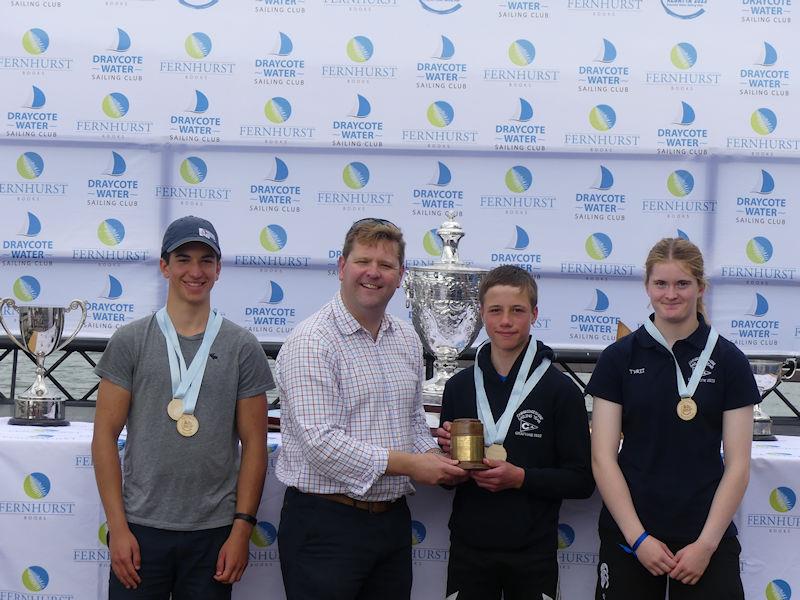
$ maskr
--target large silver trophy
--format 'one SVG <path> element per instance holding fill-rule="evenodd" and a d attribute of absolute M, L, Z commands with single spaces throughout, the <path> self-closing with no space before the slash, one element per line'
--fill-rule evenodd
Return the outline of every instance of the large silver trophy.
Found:
<path fill-rule="evenodd" d="M 455 220 L 455 212 L 446 212 L 447 219 L 436 232 L 444 243 L 440 262 L 431 266 L 413 267 L 408 268 L 404 283 L 407 299 L 407 306 L 411 307 L 412 322 L 427 351 L 435 356 L 433 377 L 423 385 L 423 400 L 425 404 L 441 405 L 444 386 L 457 369 L 457 357 L 474 342 L 482 326 L 478 297 L 479 285 L 487 270 L 472 267 L 461 262 L 458 255 L 458 245 L 465 231 Z"/>
<path fill-rule="evenodd" d="M 790 379 L 794 374 L 797 364 L 792 360 L 785 362 L 776 360 L 760 359 L 751 359 L 750 363 L 757 387 L 762 398 L 778 386 L 781 381 Z M 760 403 L 753 406 L 753 440 L 759 441 L 776 440 L 772 432 L 772 419 L 762 410 Z"/>
<path fill-rule="evenodd" d="M 87 315 L 86 301 L 74 300 L 66 307 L 18 306 L 12 298 L 0 299 L 0 323 L 7 334 L 18 347 L 35 358 L 37 367 L 34 383 L 25 391 L 15 397 L 15 415 L 8 423 L 16 425 L 61 426 L 70 424 L 65 418 L 64 401 L 63 396 L 51 393 L 46 384 L 44 362 L 46 356 L 66 346 L 77 334 L 83 325 Z M 79 308 L 82 312 L 81 319 L 72 335 L 62 342 L 65 313 Z M 6 305 L 18 313 L 21 342 L 16 338 L 4 321 L 2 313 Z"/>

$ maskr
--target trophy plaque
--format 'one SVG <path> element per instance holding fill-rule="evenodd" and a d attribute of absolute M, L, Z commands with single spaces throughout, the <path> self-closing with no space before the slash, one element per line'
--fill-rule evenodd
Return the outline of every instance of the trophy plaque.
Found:
<path fill-rule="evenodd" d="M 458 256 L 458 245 L 465 231 L 455 220 L 455 212 L 447 211 L 447 220 L 436 230 L 443 243 L 441 261 L 432 265 L 408 268 L 404 282 L 407 304 L 411 308 L 412 322 L 426 350 L 435 357 L 433 377 L 423 384 L 423 402 L 429 405 L 441 405 L 444 386 L 457 369 L 457 357 L 474 342 L 482 326 L 478 297 L 479 285 L 487 269 L 475 268 L 461 262 Z"/>
<path fill-rule="evenodd" d="M 791 378 L 795 370 L 795 365 L 791 360 L 787 363 L 778 360 L 758 359 L 750 359 L 750 364 L 759 393 L 762 399 L 770 392 L 777 387 L 780 382 Z M 760 404 L 754 404 L 753 409 L 753 441 L 773 441 L 777 438 L 772 434 L 772 420 L 763 410 Z M 784 369 L 788 370 L 785 374 Z"/>
<path fill-rule="evenodd" d="M 84 323 L 87 315 L 86 301 L 74 300 L 66 307 L 18 306 L 12 298 L 0 299 L 0 324 L 6 333 L 19 348 L 36 359 L 36 376 L 33 384 L 15 398 L 15 415 L 8 423 L 13 425 L 62 426 L 70 424 L 64 417 L 64 398 L 56 393 L 51 393 L 46 384 L 44 362 L 46 356 L 66 346 L 77 335 Z M 82 312 L 80 321 L 72 334 L 62 342 L 65 313 L 79 308 Z M 7 306 L 18 313 L 21 342 L 11 333 L 2 316 L 2 310 Z"/>

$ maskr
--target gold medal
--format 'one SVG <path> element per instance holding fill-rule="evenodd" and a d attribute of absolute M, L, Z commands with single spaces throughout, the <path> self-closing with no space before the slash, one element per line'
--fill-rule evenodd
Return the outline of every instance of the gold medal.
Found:
<path fill-rule="evenodd" d="M 197 418 L 190 414 L 183 414 L 177 421 L 177 430 L 183 437 L 191 437 L 199 430 L 199 423 Z"/>
<path fill-rule="evenodd" d="M 167 412 L 169 416 L 172 420 L 176 421 L 180 418 L 183 413 L 183 401 L 174 397 L 168 404 L 167 408 Z"/>
<path fill-rule="evenodd" d="M 697 414 L 698 410 L 697 405 L 691 397 L 683 397 L 679 402 L 677 406 L 677 413 L 680 418 L 685 421 L 691 421 Z"/>
<path fill-rule="evenodd" d="M 491 444 L 485 451 L 485 457 L 491 460 L 504 461 L 507 459 L 507 453 L 505 449 L 502 445 L 498 444 Z"/>

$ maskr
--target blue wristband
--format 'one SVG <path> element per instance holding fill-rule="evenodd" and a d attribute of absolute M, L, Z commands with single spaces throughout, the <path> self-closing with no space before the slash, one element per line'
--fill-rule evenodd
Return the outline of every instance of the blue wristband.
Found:
<path fill-rule="evenodd" d="M 645 529 L 637 539 L 634 543 L 632 547 L 622 544 L 618 544 L 621 549 L 627 553 L 636 556 L 636 552 L 638 548 L 641 544 L 650 534 Z"/>

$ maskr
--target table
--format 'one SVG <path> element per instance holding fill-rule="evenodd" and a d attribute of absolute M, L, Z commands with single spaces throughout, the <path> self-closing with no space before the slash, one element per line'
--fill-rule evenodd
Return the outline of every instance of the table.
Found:
<path fill-rule="evenodd" d="M 105 518 L 96 488 L 90 454 L 91 424 L 76 422 L 65 428 L 12 427 L 0 418 L 0 600 L 85 600 L 107 598 L 108 550 L 104 544 Z M 742 545 L 741 567 L 747 599 L 789 598 L 792 590 L 800 597 L 800 505 L 796 502 L 800 487 L 800 437 L 779 437 L 777 442 L 754 443 L 750 485 L 736 518 Z M 414 575 L 413 600 L 439 600 L 444 599 L 445 572 L 449 549 L 447 522 L 453 493 L 442 489 L 422 486 L 411 499 Z M 269 433 L 270 471 L 250 547 L 250 564 L 241 582 L 234 587 L 235 600 L 283 600 L 276 538 L 283 488 L 273 475 L 280 444 L 280 434 Z M 589 500 L 565 502 L 560 515 L 558 556 L 561 570 L 561 588 L 563 600 L 583 600 L 593 597 L 598 541 L 595 527 L 600 500 L 596 495 Z"/>

